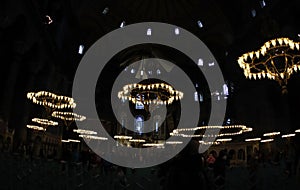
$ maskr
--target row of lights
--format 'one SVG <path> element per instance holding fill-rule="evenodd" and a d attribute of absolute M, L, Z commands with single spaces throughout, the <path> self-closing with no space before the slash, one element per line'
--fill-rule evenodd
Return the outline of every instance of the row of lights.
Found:
<path fill-rule="evenodd" d="M 239 135 L 245 132 L 249 132 L 253 130 L 252 128 L 248 128 L 247 126 L 243 125 L 229 125 L 227 126 L 203 126 L 192 128 L 186 128 L 174 129 L 173 132 L 170 133 L 171 136 L 178 136 L 190 138 L 197 137 L 215 137 L 230 136 Z M 218 130 L 225 129 L 238 129 L 240 130 L 238 132 L 230 133 L 210 134 L 208 135 L 200 134 L 184 134 L 184 132 L 191 131 L 202 130 L 206 129 L 220 129 Z"/>
<path fill-rule="evenodd" d="M 33 118 L 32 121 L 33 122 L 43 125 L 47 126 L 52 125 L 53 126 L 57 126 L 58 124 L 59 123 L 51 120 L 38 118 Z"/>
<path fill-rule="evenodd" d="M 27 125 L 27 128 L 39 131 L 45 131 L 46 129 L 46 128 L 34 125 Z"/>
<path fill-rule="evenodd" d="M 79 137 L 87 139 L 98 140 L 108 140 L 108 138 L 107 137 L 103 137 L 91 135 L 90 135 L 83 134 L 79 135 Z"/>
<path fill-rule="evenodd" d="M 72 112 L 67 112 L 55 111 L 51 114 L 53 118 L 54 117 L 64 120 L 71 121 L 82 121 L 86 119 L 86 117 Z"/>
<path fill-rule="evenodd" d="M 27 94 L 27 98 L 33 101 L 33 103 L 51 108 L 55 109 L 74 108 L 76 107 L 76 103 L 75 103 L 73 98 L 65 96 L 57 95 L 53 93 L 45 91 L 40 91 L 38 92 L 28 92 Z M 56 103 L 52 103 L 55 101 L 57 101 Z M 51 102 L 49 100 L 50 98 Z"/>
<path fill-rule="evenodd" d="M 90 135 L 96 135 L 97 133 L 97 132 L 90 130 L 77 129 L 73 129 L 73 132 L 81 134 Z"/>
<path fill-rule="evenodd" d="M 246 142 L 255 141 L 259 141 L 263 143 L 266 142 L 270 142 L 274 140 L 273 138 L 267 139 L 263 139 L 263 140 L 260 138 L 252 138 L 248 139 L 245 139 Z M 295 133 L 300 133 L 300 129 L 298 129 L 294 131 L 296 132 L 294 133 L 282 135 L 281 138 L 288 138 L 296 136 L 296 134 Z M 265 137 L 272 137 L 282 134 L 279 132 L 269 132 L 271 133 L 266 133 L 262 135 Z"/>
<path fill-rule="evenodd" d="M 61 142 L 66 143 L 72 142 L 79 143 L 80 143 L 80 140 L 72 139 L 68 139 L 66 140 L 61 140 Z"/>
<path fill-rule="evenodd" d="M 175 100 L 179 100 L 183 98 L 183 92 L 178 91 L 176 90 L 171 86 L 167 84 L 162 83 L 148 84 L 146 85 L 133 83 L 135 84 L 128 84 L 123 87 L 123 90 L 118 92 L 118 98 L 124 100 L 122 101 L 128 100 L 135 104 L 135 103 L 139 102 L 143 102 L 145 104 L 159 104 L 163 105 L 170 104 Z M 159 91 L 166 91 L 171 96 L 166 100 L 155 99 L 153 100 L 143 100 L 145 101 L 140 100 L 136 97 L 131 96 L 131 92 L 134 90 L 145 91 L 151 93 L 151 92 L 155 93 L 159 93 Z"/>

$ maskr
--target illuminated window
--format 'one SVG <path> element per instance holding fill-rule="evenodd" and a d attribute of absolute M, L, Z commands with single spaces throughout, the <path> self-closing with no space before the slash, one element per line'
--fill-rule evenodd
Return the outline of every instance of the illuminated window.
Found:
<path fill-rule="evenodd" d="M 179 32 L 179 28 L 175 28 L 175 32 L 174 30 L 175 34 L 175 35 L 179 35 L 180 31 Z"/>
<path fill-rule="evenodd" d="M 157 120 L 155 123 L 155 132 L 158 132 L 159 128 L 159 122 Z"/>
<path fill-rule="evenodd" d="M 104 14 L 104 15 L 108 13 L 109 9 L 107 6 L 103 11 L 102 14 Z"/>
<path fill-rule="evenodd" d="M 150 28 L 148 29 L 147 30 L 147 35 L 150 36 L 151 36 L 152 32 L 151 28 Z"/>
<path fill-rule="evenodd" d="M 120 28 L 123 28 L 125 25 L 125 21 L 124 21 L 120 24 Z"/>
<path fill-rule="evenodd" d="M 141 102 L 137 101 L 135 105 L 135 109 L 144 109 L 144 104 Z"/>
<path fill-rule="evenodd" d="M 82 45 L 80 45 L 78 51 L 79 54 L 83 54 L 84 46 Z"/>
<path fill-rule="evenodd" d="M 228 87 L 225 83 L 223 86 L 223 94 L 227 96 L 229 95 L 228 88 Z"/>
<path fill-rule="evenodd" d="M 200 102 L 203 102 L 204 98 L 203 100 L 203 96 L 200 92 L 199 99 L 200 97 Z"/>
<path fill-rule="evenodd" d="M 194 95 L 194 99 L 197 103 L 199 101 L 198 94 L 198 92 L 195 92 Z"/>
<path fill-rule="evenodd" d="M 197 22 L 199 28 L 203 28 L 203 25 L 201 21 L 199 19 Z"/>
<path fill-rule="evenodd" d="M 197 62 L 198 66 L 203 66 L 203 60 L 204 59 L 200 58 L 198 60 L 198 64 Z"/>
<path fill-rule="evenodd" d="M 144 123 L 144 117 L 142 116 L 137 116 L 135 120 L 135 132 L 136 132 L 141 135 L 143 131 Z"/>

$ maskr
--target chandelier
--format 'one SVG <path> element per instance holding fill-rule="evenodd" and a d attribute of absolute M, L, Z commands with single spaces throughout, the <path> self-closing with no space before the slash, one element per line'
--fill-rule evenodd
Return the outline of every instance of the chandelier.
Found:
<path fill-rule="evenodd" d="M 281 87 L 283 94 L 287 93 L 287 84 L 288 80 L 292 74 L 300 69 L 300 56 L 299 49 L 300 43 L 292 41 L 288 38 L 277 38 L 266 42 L 259 50 L 250 52 L 244 54 L 238 58 L 238 63 L 240 67 L 244 70 L 244 74 L 247 78 L 252 79 L 259 79 L 266 78 L 277 81 Z"/>
<path fill-rule="evenodd" d="M 33 118 L 32 121 L 33 122 L 37 123 L 44 126 L 49 126 L 50 125 L 54 126 L 58 125 L 58 123 L 54 121 L 46 119 L 37 118 Z"/>
<path fill-rule="evenodd" d="M 144 84 L 139 84 L 133 83 L 135 84 L 128 84 L 123 87 L 123 90 L 118 92 L 118 98 L 122 100 L 123 101 L 129 100 L 130 101 L 134 104 L 139 103 L 146 105 L 152 104 L 157 105 L 163 105 L 172 104 L 174 100 L 175 101 L 180 100 L 183 98 L 183 92 L 178 91 L 173 88 L 173 87 L 169 85 L 164 83 Z"/>
<path fill-rule="evenodd" d="M 26 127 L 30 129 L 32 129 L 38 131 L 46 131 L 46 128 L 35 125 L 27 125 Z"/>
<path fill-rule="evenodd" d="M 54 111 L 52 114 L 52 116 L 63 120 L 72 121 L 82 121 L 86 119 L 86 117 L 81 115 L 75 114 L 77 113 L 70 112 L 66 112 Z"/>
<path fill-rule="evenodd" d="M 67 129 L 68 129 L 72 122 L 73 123 L 75 121 L 82 121 L 86 119 L 86 117 L 72 112 L 67 112 L 56 111 L 52 112 L 51 116 L 59 119 L 63 120 L 64 123 Z"/>
<path fill-rule="evenodd" d="M 30 101 L 31 99 L 33 103 L 44 106 L 48 115 L 49 115 L 56 109 L 61 109 L 74 108 L 76 107 L 76 103 L 75 103 L 73 98 L 65 96 L 59 95 L 57 95 L 53 93 L 45 91 L 41 91 L 37 92 L 29 92 L 27 93 L 27 97 Z"/>
<path fill-rule="evenodd" d="M 51 120 L 39 118 L 34 118 L 33 117 L 32 122 L 39 124 L 41 126 L 33 125 L 28 125 L 26 126 L 27 128 L 39 131 L 44 131 L 44 132 L 46 131 L 48 126 L 56 126 L 59 124 L 56 122 Z"/>
<path fill-rule="evenodd" d="M 249 132 L 253 130 L 253 129 L 248 127 L 244 125 L 228 125 L 224 126 L 202 126 L 191 128 L 186 128 L 174 129 L 170 134 L 170 136 L 175 136 L 191 138 L 195 138 L 212 137 L 216 137 L 231 136 L 240 135 L 245 132 Z M 220 133 L 214 134 L 215 133 L 208 134 L 204 134 L 204 132 L 203 132 L 200 134 L 194 134 L 195 131 L 202 130 L 215 130 L 213 129 L 217 129 L 221 131 Z"/>

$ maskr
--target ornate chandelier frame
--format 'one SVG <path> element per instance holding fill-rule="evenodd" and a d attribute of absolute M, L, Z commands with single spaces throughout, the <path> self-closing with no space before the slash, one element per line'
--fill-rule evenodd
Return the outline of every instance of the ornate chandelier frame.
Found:
<path fill-rule="evenodd" d="M 148 104 L 163 105 L 171 104 L 176 100 L 181 100 L 183 97 L 183 92 L 178 91 L 173 88 L 173 87 L 169 85 L 164 83 L 146 84 L 139 84 L 133 83 L 135 84 L 129 84 L 124 86 L 122 91 L 118 91 L 118 98 L 124 101 L 127 100 L 131 101 L 134 104 L 139 102 L 148 105 Z"/>
<path fill-rule="evenodd" d="M 300 69 L 300 54 L 299 49 L 300 43 L 289 39 L 290 38 L 277 38 L 266 42 L 259 50 L 250 52 L 244 54 L 238 58 L 238 63 L 240 67 L 244 70 L 244 74 L 246 78 L 253 79 L 258 79 L 267 78 L 271 80 L 276 80 L 279 84 L 281 86 L 283 94 L 287 93 L 287 86 L 288 80 L 292 74 Z"/>
<path fill-rule="evenodd" d="M 171 136 L 177 136 L 190 138 L 194 138 L 201 137 L 201 138 L 206 137 L 215 137 L 232 136 L 239 135 L 245 132 L 249 132 L 253 130 L 252 128 L 248 128 L 247 126 L 243 125 L 230 125 L 226 126 L 203 126 L 191 128 L 186 128 L 174 129 L 173 132 L 170 133 Z M 210 134 L 206 135 L 202 134 L 189 134 L 190 132 L 194 132 L 193 133 L 198 130 L 205 130 L 208 129 L 218 129 L 223 130 L 238 129 L 238 131 L 236 132 L 230 132 L 215 134 Z"/>
<path fill-rule="evenodd" d="M 53 111 L 51 115 L 53 117 L 60 119 L 64 122 L 65 127 L 68 129 L 73 122 L 76 121 L 82 121 L 86 119 L 86 117 L 82 115 L 77 114 L 72 112 Z"/>
<path fill-rule="evenodd" d="M 76 108 L 76 104 L 73 98 L 65 96 L 57 95 L 53 93 L 45 91 L 41 91 L 37 92 L 28 92 L 27 94 L 27 98 L 31 100 L 32 100 L 33 103 L 44 106 L 49 115 L 50 114 L 56 109 Z"/>

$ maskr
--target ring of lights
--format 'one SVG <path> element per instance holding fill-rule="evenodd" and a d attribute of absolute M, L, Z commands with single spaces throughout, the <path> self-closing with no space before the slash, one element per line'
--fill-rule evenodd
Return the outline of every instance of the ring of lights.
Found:
<path fill-rule="evenodd" d="M 79 136 L 79 137 L 87 139 L 98 140 L 108 140 L 108 138 L 104 137 L 89 135 L 82 134 L 80 135 Z"/>
<path fill-rule="evenodd" d="M 32 122 L 35 122 L 39 124 L 49 126 L 50 125 L 54 126 L 58 125 L 58 122 L 53 121 L 46 119 L 36 118 L 34 118 L 33 117 Z"/>
<path fill-rule="evenodd" d="M 300 43 L 292 41 L 288 38 L 277 38 L 266 42 L 259 50 L 246 53 L 239 57 L 237 61 L 240 67 L 244 70 L 244 74 L 247 78 L 251 79 L 252 78 L 257 79 L 266 78 L 278 81 L 281 86 L 284 94 L 286 89 L 287 81 L 294 72 L 300 71 L 300 60 L 299 62 L 300 54 L 299 49 Z M 276 59 L 280 60 L 280 64 L 273 61 Z"/>
<path fill-rule="evenodd" d="M 129 140 L 133 138 L 132 136 L 119 135 L 115 135 L 114 137 L 115 139 L 124 140 Z"/>
<path fill-rule="evenodd" d="M 97 132 L 89 130 L 78 129 L 74 129 L 73 132 L 78 133 L 82 135 L 96 135 L 97 133 Z"/>
<path fill-rule="evenodd" d="M 51 108 L 55 109 L 74 108 L 76 107 L 76 103 L 75 103 L 73 98 L 65 96 L 60 96 L 50 92 L 44 91 L 40 91 L 38 92 L 28 92 L 27 94 L 27 98 L 33 101 L 33 103 Z"/>
<path fill-rule="evenodd" d="M 245 132 L 253 131 L 252 130 L 252 128 L 248 128 L 247 126 L 243 125 L 229 125 L 227 126 L 203 126 L 192 128 L 188 128 L 174 129 L 173 132 L 170 133 L 171 136 L 178 136 L 190 138 L 202 137 L 215 137 L 230 136 L 239 135 Z M 205 130 L 207 129 L 220 129 L 218 130 L 227 129 L 241 129 L 237 132 L 231 133 L 210 134 L 206 135 L 200 134 L 185 134 L 184 132 L 194 131 L 199 130 Z"/>
<path fill-rule="evenodd" d="M 82 121 L 86 119 L 86 117 L 72 112 L 65 112 L 55 111 L 51 114 L 53 118 L 54 117 L 64 120 L 71 121 Z"/>
<path fill-rule="evenodd" d="M 46 129 L 42 127 L 34 125 L 27 125 L 27 128 L 40 131 L 45 131 Z"/>
<path fill-rule="evenodd" d="M 80 143 L 80 140 L 72 139 L 68 139 L 66 140 L 61 140 L 61 142 L 66 143 L 72 142 L 76 143 Z"/>
<path fill-rule="evenodd" d="M 206 141 L 208 142 L 204 141 L 199 141 L 199 144 L 202 145 L 218 145 L 221 143 L 217 141 L 210 142 L 212 141 Z"/>
<path fill-rule="evenodd" d="M 143 139 L 142 139 L 129 139 L 129 142 L 138 143 L 142 143 L 147 141 Z"/>
<path fill-rule="evenodd" d="M 146 84 L 139 84 L 133 83 L 135 84 L 128 84 L 123 87 L 123 90 L 118 92 L 118 98 L 124 100 L 128 100 L 135 104 L 135 103 L 140 102 L 144 103 L 145 104 L 158 104 L 163 105 L 170 104 L 175 100 L 179 100 L 183 98 L 183 92 L 178 91 L 173 88 L 173 87 L 169 85 L 164 83 Z M 145 96 L 147 97 L 142 97 L 140 96 Z"/>

